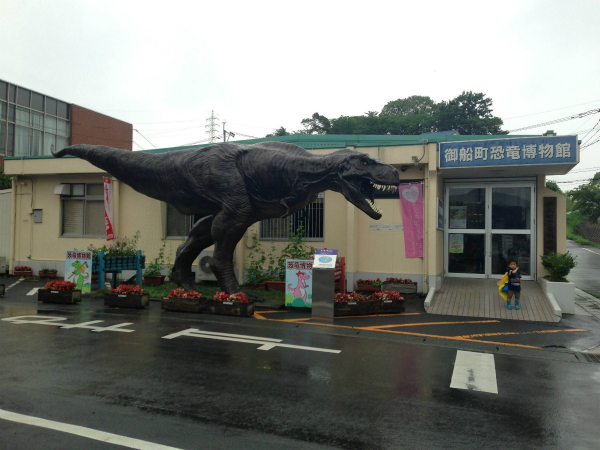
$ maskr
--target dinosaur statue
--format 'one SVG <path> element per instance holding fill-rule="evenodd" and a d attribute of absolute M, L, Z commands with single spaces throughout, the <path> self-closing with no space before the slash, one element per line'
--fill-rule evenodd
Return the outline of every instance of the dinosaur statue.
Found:
<path fill-rule="evenodd" d="M 381 219 L 381 211 L 374 201 L 375 190 L 397 190 L 399 175 L 393 167 L 362 153 L 347 149 L 336 151 L 326 155 L 315 155 L 296 145 L 278 142 L 265 142 L 251 145 L 229 143 L 217 144 L 203 148 L 157 153 L 136 152 L 95 145 L 74 145 L 52 153 L 56 157 L 71 155 L 81 158 L 102 169 L 142 194 L 170 204 L 183 214 L 204 216 L 192 228 L 186 241 L 177 250 L 173 269 L 174 279 L 184 289 L 197 289 L 191 266 L 202 250 L 214 244 L 214 254 L 210 265 L 223 292 L 233 293 L 241 290 L 233 271 L 233 251 L 249 226 L 263 219 L 287 216 L 300 210 L 326 189 L 342 193 L 347 200 L 375 220 Z M 261 301 L 257 296 L 250 295 L 251 299 Z"/>

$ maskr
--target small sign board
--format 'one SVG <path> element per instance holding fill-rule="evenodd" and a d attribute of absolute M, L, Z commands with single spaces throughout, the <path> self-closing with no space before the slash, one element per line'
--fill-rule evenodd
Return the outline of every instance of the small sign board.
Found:
<path fill-rule="evenodd" d="M 289 307 L 312 308 L 312 275 L 313 260 L 294 260 L 288 259 L 286 262 L 286 283 L 285 306 Z"/>
<path fill-rule="evenodd" d="M 375 222 L 371 222 L 369 225 L 369 231 L 380 231 L 380 224 Z"/>
<path fill-rule="evenodd" d="M 391 232 L 393 224 L 391 223 L 382 223 L 381 226 L 381 231 Z"/>
<path fill-rule="evenodd" d="M 449 234 L 449 253 L 455 253 L 460 254 L 464 253 L 464 234 Z"/>
<path fill-rule="evenodd" d="M 313 267 L 318 268 L 335 268 L 336 261 L 338 252 L 338 250 L 332 249 L 317 249 L 315 252 L 314 262 Z"/>
<path fill-rule="evenodd" d="M 91 293 L 92 263 L 92 251 L 67 250 L 66 252 L 65 267 L 65 281 L 70 281 L 76 283 L 76 290 L 80 290 L 84 293 Z"/>

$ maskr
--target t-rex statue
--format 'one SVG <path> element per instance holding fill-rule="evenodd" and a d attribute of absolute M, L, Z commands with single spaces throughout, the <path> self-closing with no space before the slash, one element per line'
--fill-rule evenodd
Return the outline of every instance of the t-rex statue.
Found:
<path fill-rule="evenodd" d="M 249 226 L 263 219 L 287 216 L 300 210 L 316 199 L 320 192 L 331 190 L 343 194 L 346 199 L 376 221 L 381 218 L 381 211 L 374 201 L 375 190 L 396 190 L 400 180 L 397 170 L 366 154 L 347 149 L 336 151 L 326 155 L 315 155 L 296 145 L 278 142 L 263 142 L 252 145 L 228 143 L 211 145 L 203 148 L 157 153 L 136 152 L 95 145 L 74 145 L 52 153 L 56 157 L 71 155 L 81 158 L 102 169 L 142 194 L 169 204 L 185 215 L 199 215 L 203 217 L 193 226 L 187 239 L 177 250 L 173 269 L 174 279 L 184 289 L 197 289 L 191 266 L 202 250 L 214 244 L 214 254 L 210 265 L 223 292 L 232 293 L 241 291 L 233 271 L 233 251 Z M 251 299 L 260 300 L 256 296 L 250 295 Z"/>

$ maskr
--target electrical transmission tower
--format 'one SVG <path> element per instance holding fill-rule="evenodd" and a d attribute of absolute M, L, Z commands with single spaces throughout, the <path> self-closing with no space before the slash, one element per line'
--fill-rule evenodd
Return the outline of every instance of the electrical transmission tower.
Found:
<path fill-rule="evenodd" d="M 219 119 L 215 116 L 214 111 L 211 111 L 211 117 L 205 120 L 209 123 L 205 126 L 206 130 L 206 133 L 209 137 L 209 143 L 214 143 L 220 137 L 220 133 L 217 129 L 219 125 L 217 123 Z"/>

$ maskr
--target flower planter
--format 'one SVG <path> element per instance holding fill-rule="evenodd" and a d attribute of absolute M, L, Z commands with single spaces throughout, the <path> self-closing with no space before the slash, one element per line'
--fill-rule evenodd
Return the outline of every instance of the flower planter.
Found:
<path fill-rule="evenodd" d="M 402 293 L 417 293 L 417 283 L 392 283 L 384 282 L 383 287 L 382 285 L 382 290 L 392 291 Z"/>
<path fill-rule="evenodd" d="M 266 286 L 266 289 L 269 290 L 277 291 L 281 292 L 285 292 L 285 281 L 267 281 L 265 282 Z"/>
<path fill-rule="evenodd" d="M 33 271 L 14 271 L 13 274 L 16 277 L 29 277 L 33 276 Z"/>
<path fill-rule="evenodd" d="M 575 285 L 571 282 L 554 282 L 544 278 L 539 278 L 539 282 L 544 294 L 552 293 L 563 313 L 568 314 L 575 314 Z"/>
<path fill-rule="evenodd" d="M 397 313 L 404 312 L 403 300 L 384 300 L 382 301 L 368 301 L 346 302 L 334 302 L 334 316 L 343 316 L 366 315 L 376 314 Z"/>
<path fill-rule="evenodd" d="M 151 286 L 159 286 L 164 284 L 164 279 L 165 281 L 166 276 L 162 275 L 161 276 L 155 277 L 148 277 L 144 276 L 143 278 L 144 282 L 144 285 Z"/>
<path fill-rule="evenodd" d="M 105 293 L 104 296 L 104 305 L 110 307 L 114 307 L 134 309 L 141 309 L 145 307 L 149 304 L 149 294 L 127 294 L 109 293 Z"/>
<path fill-rule="evenodd" d="M 5 293 L 5 286 L 4 284 L 0 284 L 0 296 L 3 296 Z"/>
<path fill-rule="evenodd" d="M 183 312 L 191 312 L 198 313 L 203 312 L 206 308 L 206 299 L 200 298 L 193 298 L 171 297 L 163 297 L 161 300 L 161 308 L 166 311 Z"/>
<path fill-rule="evenodd" d="M 266 288 L 266 284 L 264 283 L 260 283 L 257 285 L 252 285 L 248 284 L 244 285 L 245 290 L 246 289 L 253 290 L 263 290 Z"/>
<path fill-rule="evenodd" d="M 249 303 L 241 302 L 224 301 L 214 300 L 206 300 L 206 311 L 211 314 L 226 315 L 241 317 L 251 317 L 254 313 L 254 303 L 250 302 Z"/>
<path fill-rule="evenodd" d="M 57 272 L 38 272 L 38 276 L 41 278 L 56 278 L 57 276 Z"/>
<path fill-rule="evenodd" d="M 378 292 L 382 291 L 381 286 L 377 286 L 361 284 L 357 284 L 357 291 L 362 292 Z"/>
<path fill-rule="evenodd" d="M 81 301 L 81 290 L 60 290 L 42 289 L 38 289 L 38 300 L 44 303 L 63 304 L 74 304 Z"/>

